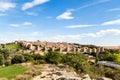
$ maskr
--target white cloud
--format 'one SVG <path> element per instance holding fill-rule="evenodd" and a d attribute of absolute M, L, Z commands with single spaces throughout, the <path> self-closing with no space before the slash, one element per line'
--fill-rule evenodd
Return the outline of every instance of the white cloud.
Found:
<path fill-rule="evenodd" d="M 102 23 L 101 25 L 103 26 L 110 25 L 120 25 L 120 19 L 116 19 L 118 20 L 114 20 Z"/>
<path fill-rule="evenodd" d="M 107 11 L 120 11 L 120 8 L 112 8 L 114 9 L 110 9 Z"/>
<path fill-rule="evenodd" d="M 83 24 L 77 25 L 64 26 L 66 27 L 64 28 L 81 28 L 94 26 L 102 26 L 115 25 L 120 25 L 120 19 L 116 19 L 118 20 L 113 20 L 105 22 L 104 22 L 100 24 L 93 25 L 87 24 L 81 25 Z"/>
<path fill-rule="evenodd" d="M 73 15 L 72 17 L 71 14 L 72 16 L 72 11 L 76 11 L 89 7 L 97 5 L 103 3 L 110 1 L 111 0 L 98 0 L 98 1 L 88 4 L 87 4 L 75 9 L 65 11 L 65 12 L 55 18 L 59 20 L 66 19 L 64 20 L 74 19 Z"/>
<path fill-rule="evenodd" d="M 67 35 L 59 35 L 49 38 L 50 39 L 54 41 L 78 41 L 78 42 L 83 39 L 86 38 L 90 38 L 88 37 L 93 38 L 100 38 L 107 35 L 120 35 L 120 29 L 108 29 L 106 30 L 101 30 L 95 33 L 85 33 L 81 34 Z"/>
<path fill-rule="evenodd" d="M 22 6 L 22 10 L 26 10 L 33 7 L 47 2 L 51 0 L 33 0 L 32 2 L 28 2 L 26 3 Z"/>
<path fill-rule="evenodd" d="M 94 26 L 96 25 L 70 25 L 72 26 L 67 26 L 64 28 L 81 28 Z"/>
<path fill-rule="evenodd" d="M 21 25 L 17 24 L 10 24 L 11 27 L 19 27 Z"/>
<path fill-rule="evenodd" d="M 1 1 L 3 2 L 0 1 L 0 11 L 3 12 L 4 12 L 12 8 L 15 8 L 16 6 L 16 4 L 14 3 L 9 2 L 5 2 Z"/>
<path fill-rule="evenodd" d="M 10 32 L 12 33 L 7 33 L 4 35 L 0 36 L 0 42 L 5 42 L 19 40 L 35 41 L 38 40 L 46 41 L 59 42 L 74 42 L 79 43 L 83 40 L 86 39 L 90 40 L 88 42 L 92 40 L 93 41 L 97 39 L 99 40 L 100 39 L 110 35 L 111 36 L 116 37 L 114 36 L 118 36 L 119 38 L 120 33 L 120 29 L 107 29 L 105 30 L 101 30 L 97 32 L 93 33 L 88 33 L 74 34 L 63 35 L 49 36 L 51 37 L 46 36 L 41 32 L 40 31 L 36 31 L 28 33 L 24 33 L 20 34 L 22 33 L 18 33 Z M 10 36 L 11 35 L 13 36 Z"/>
<path fill-rule="evenodd" d="M 38 13 L 34 12 L 27 12 L 28 15 L 34 16 L 38 16 Z"/>
<path fill-rule="evenodd" d="M 6 43 L 11 42 L 17 40 L 21 40 L 34 41 L 39 40 L 44 34 L 43 33 L 38 31 L 33 31 L 35 32 L 24 33 L 10 32 L 5 33 L 7 34 L 0 35 L 0 43 Z M 13 36 L 10 36 L 11 35 Z"/>
<path fill-rule="evenodd" d="M 56 17 L 56 19 L 60 20 L 65 19 L 65 20 L 74 19 L 74 17 L 70 15 L 72 15 L 72 11 L 74 10 L 67 10 L 67 11 Z"/>
<path fill-rule="evenodd" d="M 52 38 L 57 39 L 59 40 L 60 39 L 81 39 L 82 36 L 80 35 L 58 35 Z"/>
<path fill-rule="evenodd" d="M 16 27 L 25 26 L 23 27 L 31 26 L 34 24 L 30 22 L 25 22 L 21 24 L 10 24 L 11 27 Z"/>
<path fill-rule="evenodd" d="M 93 37 L 102 37 L 109 34 L 112 35 L 120 35 L 120 29 L 109 29 L 105 30 L 102 30 L 98 32 L 94 33 L 83 34 L 84 36 Z"/>
<path fill-rule="evenodd" d="M 103 3 L 111 1 L 109 0 L 95 0 L 97 1 L 89 4 L 87 4 L 82 6 L 74 10 L 79 10 L 90 7 Z"/>
<path fill-rule="evenodd" d="M 38 31 L 31 33 L 30 36 L 43 36 L 43 33 L 42 33 Z"/>
<path fill-rule="evenodd" d="M 25 22 L 21 25 L 28 26 L 32 25 L 32 23 L 30 22 Z"/>

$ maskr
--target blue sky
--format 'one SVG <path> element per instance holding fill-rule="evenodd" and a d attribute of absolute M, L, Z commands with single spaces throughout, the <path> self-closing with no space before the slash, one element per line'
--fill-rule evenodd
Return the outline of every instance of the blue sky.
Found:
<path fill-rule="evenodd" d="M 84 44 L 105 45 L 120 45 L 120 0 L 0 0 L 0 43 L 11 42 L 9 41 L 20 40 L 34 41 L 38 40 L 42 41 L 63 42 L 70 42 Z"/>

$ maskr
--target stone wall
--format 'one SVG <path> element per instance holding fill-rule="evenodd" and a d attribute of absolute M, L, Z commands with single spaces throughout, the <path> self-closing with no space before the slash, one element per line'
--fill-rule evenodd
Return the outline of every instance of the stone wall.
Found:
<path fill-rule="evenodd" d="M 59 43 L 61 42 L 56 43 L 50 42 L 44 42 L 38 41 L 34 42 L 22 41 L 17 41 L 14 43 L 19 43 L 25 48 L 30 49 L 28 50 L 40 51 L 44 52 L 53 51 L 59 51 L 61 53 L 78 52 L 82 52 L 81 53 L 87 52 L 85 53 L 89 52 L 87 53 L 94 52 L 103 52 L 104 50 L 104 48 L 103 47 L 91 48 L 87 47 L 77 46 L 71 43 L 67 43 L 63 42 Z"/>

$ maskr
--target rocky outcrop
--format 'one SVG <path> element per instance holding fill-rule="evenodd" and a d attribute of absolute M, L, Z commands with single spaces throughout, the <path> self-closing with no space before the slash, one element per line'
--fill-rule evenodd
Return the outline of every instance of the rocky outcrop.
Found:
<path fill-rule="evenodd" d="M 83 77 L 82 77 L 78 75 L 77 74 L 74 70 L 69 69 L 68 66 L 60 65 L 57 66 L 53 65 L 46 64 L 43 66 L 41 66 L 41 72 L 42 74 L 38 76 L 37 76 L 32 80 L 91 80 L 88 74 Z"/>

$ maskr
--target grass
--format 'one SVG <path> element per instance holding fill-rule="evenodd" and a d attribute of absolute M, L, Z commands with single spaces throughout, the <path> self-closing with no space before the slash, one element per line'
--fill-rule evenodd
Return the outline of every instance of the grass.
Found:
<path fill-rule="evenodd" d="M 8 78 L 9 80 L 17 76 L 17 75 L 22 74 L 26 71 L 28 70 L 28 68 L 21 66 L 15 65 L 11 65 L 13 66 L 4 67 L 0 68 L 0 78 Z"/>
<path fill-rule="evenodd" d="M 8 49 L 21 49 L 21 48 L 20 44 L 7 44 L 5 48 Z"/>

